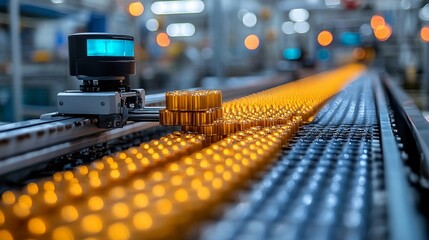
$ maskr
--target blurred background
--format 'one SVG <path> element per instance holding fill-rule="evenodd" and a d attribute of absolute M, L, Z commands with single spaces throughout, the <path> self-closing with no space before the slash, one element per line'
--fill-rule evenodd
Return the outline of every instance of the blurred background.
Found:
<path fill-rule="evenodd" d="M 429 35 L 429 1 L 417 0 L 208 0 L 179 0 L 173 1 L 137 0 L 0 0 L 0 122 L 10 122 L 39 117 L 43 113 L 56 111 L 56 94 L 67 89 L 78 89 L 79 81 L 69 76 L 67 35 L 78 32 L 106 32 L 126 34 L 135 36 L 137 72 L 132 78 L 132 87 L 145 89 L 147 93 L 163 92 L 167 90 L 200 87 L 212 88 L 252 83 L 263 76 L 281 75 L 287 80 L 296 79 L 354 61 L 367 63 L 394 76 L 398 83 L 405 88 L 422 110 L 428 109 L 429 79 L 428 47 Z"/>

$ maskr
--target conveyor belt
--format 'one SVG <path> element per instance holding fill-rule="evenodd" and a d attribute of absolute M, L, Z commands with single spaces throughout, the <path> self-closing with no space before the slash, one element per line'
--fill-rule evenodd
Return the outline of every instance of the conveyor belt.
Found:
<path fill-rule="evenodd" d="M 20 182 L 14 182 L 7 193 L 3 194 L 0 209 L 0 236 L 12 236 L 37 238 L 74 239 L 89 236 L 114 239 L 124 237 L 152 239 L 172 238 L 235 239 L 422 239 L 422 228 L 414 199 L 407 184 L 400 160 L 400 156 L 389 120 L 388 105 L 380 83 L 371 72 L 367 72 L 328 101 L 310 123 L 301 127 L 295 136 L 282 148 L 304 116 L 309 117 L 313 106 L 319 106 L 320 98 L 303 108 L 299 107 L 286 125 L 254 128 L 235 134 L 201 151 L 203 137 L 193 134 L 173 133 L 157 141 L 142 144 L 138 147 L 132 147 L 173 130 L 160 131 L 161 127 L 124 136 L 108 145 L 96 145 L 55 159 Z M 86 166 L 75 167 L 119 150 L 110 157 L 106 156 Z M 13 190 L 29 182 L 22 192 Z M 353 76 L 350 72 L 344 70 L 342 78 Z M 24 225 L 22 231 L 14 230 L 18 223 Z M 319 76 L 326 81 L 336 74 Z M 57 172 L 52 178 L 43 178 Z"/>
<path fill-rule="evenodd" d="M 334 98 L 319 112 L 314 121 L 301 129 L 288 149 L 284 149 L 279 159 L 264 175 L 263 179 L 251 187 L 250 191 L 246 192 L 237 204 L 223 214 L 222 220 L 215 224 L 205 231 L 203 238 L 210 239 L 336 239 L 381 239 L 386 237 L 386 211 L 385 192 L 380 142 L 380 134 L 378 130 L 374 99 L 370 78 L 359 78 Z"/>

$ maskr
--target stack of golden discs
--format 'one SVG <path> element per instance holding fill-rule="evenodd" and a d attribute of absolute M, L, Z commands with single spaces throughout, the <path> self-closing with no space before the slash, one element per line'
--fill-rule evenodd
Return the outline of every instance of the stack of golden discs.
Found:
<path fill-rule="evenodd" d="M 160 111 L 160 125 L 181 125 L 184 132 L 190 132 L 204 134 L 206 145 L 208 145 L 221 139 L 217 131 L 216 121 L 222 118 L 223 113 L 222 110 L 222 93 L 218 90 L 198 90 L 194 91 L 172 91 L 166 93 L 166 108 Z"/>

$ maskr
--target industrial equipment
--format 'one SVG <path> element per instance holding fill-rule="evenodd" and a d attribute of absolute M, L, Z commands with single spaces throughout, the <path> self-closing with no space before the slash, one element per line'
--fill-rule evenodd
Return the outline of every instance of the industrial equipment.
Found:
<path fill-rule="evenodd" d="M 80 239 L 91 237 L 106 239 L 226 239 L 426 239 L 429 213 L 426 206 L 429 187 L 429 148 L 428 123 L 405 93 L 385 75 L 360 64 L 352 64 L 285 84 L 283 76 L 261 79 L 258 85 L 243 85 L 232 89 L 188 91 L 174 91 L 163 94 L 145 96 L 144 92 L 128 89 L 125 78 L 134 71 L 129 36 L 95 35 L 71 35 L 71 72 L 83 82 L 79 91 L 60 93 L 58 97 L 58 113 L 46 115 L 41 119 L 0 126 L 0 192 L 0 239 Z M 85 68 L 86 64 L 113 64 L 105 59 L 123 62 L 119 70 Z M 107 44 L 120 45 L 120 53 L 106 50 Z"/>
<path fill-rule="evenodd" d="M 80 90 L 69 90 L 58 94 L 57 99 L 58 114 L 63 115 L 92 115 L 97 117 L 99 127 L 106 128 L 123 127 L 127 122 L 130 112 L 134 110 L 139 110 L 140 115 L 147 113 L 144 109 L 145 105 L 145 93 L 144 89 L 130 89 L 129 84 L 129 75 L 135 74 L 134 47 L 134 39 L 132 36 L 102 33 L 78 33 L 69 36 L 69 63 L 70 75 L 74 76 L 81 81 Z"/>

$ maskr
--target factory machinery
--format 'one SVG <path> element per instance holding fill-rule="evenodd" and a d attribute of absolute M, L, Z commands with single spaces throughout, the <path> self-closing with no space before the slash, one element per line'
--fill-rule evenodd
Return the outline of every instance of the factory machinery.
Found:
<path fill-rule="evenodd" d="M 1 177 L 0 239 L 279 239 L 428 239 L 428 230 L 429 124 L 406 94 L 385 75 L 359 64 L 352 64 L 289 83 L 278 85 L 279 79 L 267 79 L 259 84 L 235 89 L 175 91 L 154 95 L 144 95 L 141 91 L 125 90 L 117 103 L 120 111 L 89 115 L 82 112 L 87 107 L 81 102 L 81 112 L 72 115 L 66 112 L 44 115 L 41 119 L 0 126 L 0 171 Z M 82 78 L 85 82 L 79 92 L 67 92 L 59 95 L 59 105 L 75 104 L 69 99 L 89 91 L 86 97 L 99 99 L 100 94 L 87 90 L 107 86 Z M 107 83 L 114 90 L 124 85 Z M 110 99 L 111 94 L 105 94 L 100 99 Z"/>

